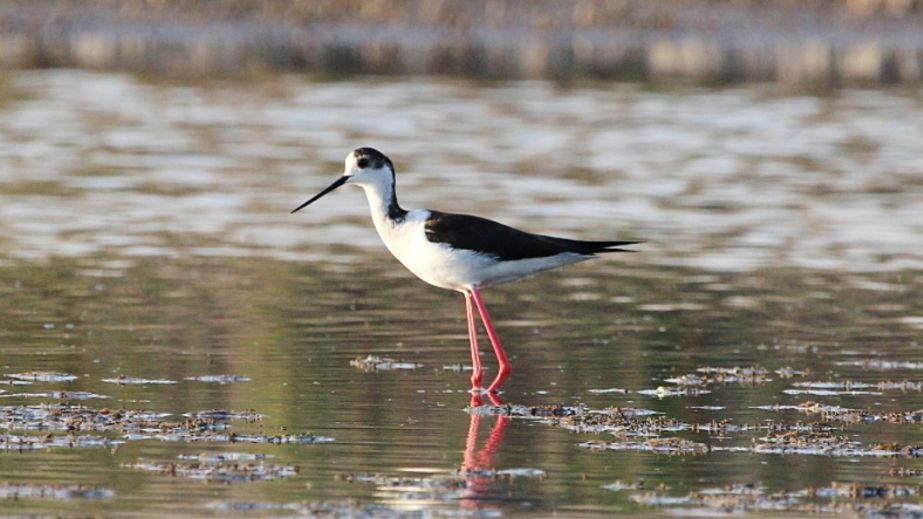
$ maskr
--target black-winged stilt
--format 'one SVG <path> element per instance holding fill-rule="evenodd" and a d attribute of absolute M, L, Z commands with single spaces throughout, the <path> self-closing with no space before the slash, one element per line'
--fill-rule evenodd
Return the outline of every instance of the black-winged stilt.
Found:
<path fill-rule="evenodd" d="M 482 376 L 474 312 L 476 306 L 499 363 L 499 371 L 487 391 L 495 394 L 510 374 L 511 367 L 482 299 L 480 288 L 512 281 L 546 270 L 590 259 L 603 252 L 628 252 L 618 247 L 640 243 L 636 241 L 582 241 L 528 233 L 481 217 L 419 209 L 407 211 L 399 206 L 396 196 L 394 167 L 390 159 L 373 148 L 358 148 L 346 156 L 344 174 L 322 191 L 292 211 L 297 212 L 343 184 L 355 184 L 363 188 L 368 199 L 375 228 L 389 251 L 410 271 L 425 282 L 438 287 L 459 291 L 465 295 L 469 339 L 473 366 L 472 388 L 480 389 Z"/>

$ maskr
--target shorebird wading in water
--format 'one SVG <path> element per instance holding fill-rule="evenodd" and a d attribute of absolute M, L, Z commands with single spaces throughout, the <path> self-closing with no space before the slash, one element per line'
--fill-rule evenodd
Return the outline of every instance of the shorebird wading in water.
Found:
<path fill-rule="evenodd" d="M 398 204 L 395 187 L 395 170 L 389 158 L 373 148 L 358 148 L 346 157 L 344 174 L 322 191 L 292 211 L 297 212 L 345 183 L 362 187 L 368 199 L 375 228 L 390 252 L 410 271 L 425 282 L 438 287 L 462 292 L 465 296 L 469 337 L 473 367 L 472 388 L 477 389 L 481 387 L 482 374 L 474 313 L 476 307 L 499 363 L 499 371 L 487 390 L 494 394 L 509 376 L 511 367 L 482 299 L 479 289 L 527 277 L 541 271 L 587 260 L 602 252 L 628 252 L 618 247 L 640 243 L 636 241 L 582 241 L 528 233 L 487 219 L 468 215 L 444 213 L 428 209 L 405 210 Z"/>

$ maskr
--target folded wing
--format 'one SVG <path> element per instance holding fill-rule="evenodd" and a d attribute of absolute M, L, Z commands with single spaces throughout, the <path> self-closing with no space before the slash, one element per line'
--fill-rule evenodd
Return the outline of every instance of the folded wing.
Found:
<path fill-rule="evenodd" d="M 641 243 L 637 241 L 585 241 L 528 233 L 494 221 L 470 215 L 444 213 L 432 211 L 425 224 L 426 237 L 430 242 L 447 244 L 456 249 L 463 249 L 491 255 L 502 261 L 509 261 L 553 256 L 567 252 L 585 255 L 607 252 L 633 252 L 619 247 Z"/>

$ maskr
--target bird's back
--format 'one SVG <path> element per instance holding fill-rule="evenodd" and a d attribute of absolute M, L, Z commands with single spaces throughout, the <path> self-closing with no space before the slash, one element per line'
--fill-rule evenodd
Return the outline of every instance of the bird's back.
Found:
<path fill-rule="evenodd" d="M 425 223 L 425 232 L 428 240 L 435 243 L 445 243 L 456 249 L 470 250 L 490 255 L 501 261 L 512 261 L 553 256 L 564 253 L 572 253 L 584 255 L 592 255 L 603 252 L 628 252 L 618 247 L 639 243 L 632 241 L 583 241 L 530 233 L 484 218 L 469 215 L 444 213 L 430 210 L 430 216 Z"/>
<path fill-rule="evenodd" d="M 441 245 L 442 249 L 451 251 L 457 262 L 462 259 L 469 268 L 460 270 L 469 286 L 483 286 L 508 282 L 532 275 L 538 272 L 590 259 L 600 252 L 625 252 L 618 247 L 638 242 L 624 241 L 583 241 L 529 233 L 494 221 L 476 216 L 430 211 L 423 227 L 426 239 L 430 244 Z"/>

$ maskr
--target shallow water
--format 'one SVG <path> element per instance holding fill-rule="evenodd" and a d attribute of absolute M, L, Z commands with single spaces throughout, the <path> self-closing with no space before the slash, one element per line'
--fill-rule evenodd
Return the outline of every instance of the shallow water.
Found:
<path fill-rule="evenodd" d="M 265 84 L 162 85 L 120 76 L 57 71 L 9 77 L 0 122 L 0 423 L 0 509 L 9 514 L 94 513 L 105 515 L 196 515 L 489 516 L 761 512 L 913 512 L 919 504 L 920 434 L 923 304 L 920 172 L 915 162 L 923 126 L 918 95 L 851 91 L 835 98 L 776 97 L 759 90 L 649 92 L 627 87 L 554 90 L 545 84 L 313 83 L 289 77 Z M 484 292 L 515 369 L 499 403 L 470 401 L 463 300 L 411 279 L 375 240 L 360 192 L 344 190 L 294 217 L 288 211 L 335 176 L 343 154 L 360 144 L 377 145 L 397 160 L 404 203 L 475 212 L 538 231 L 648 239 L 639 254 L 610 257 Z M 422 365 L 413 369 L 362 370 L 350 364 L 371 355 Z M 214 409 L 251 413 L 248 417 L 183 417 Z M 577 417 L 534 417 L 556 403 Z M 189 380 L 211 374 L 247 377 L 230 383 Z M 660 412 L 649 423 L 626 407 Z M 131 409 L 169 415 L 131 419 Z M 700 370 L 759 367 L 754 373 Z M 34 372 L 73 374 L 69 381 Z M 670 437 L 690 440 L 687 453 Z"/>

